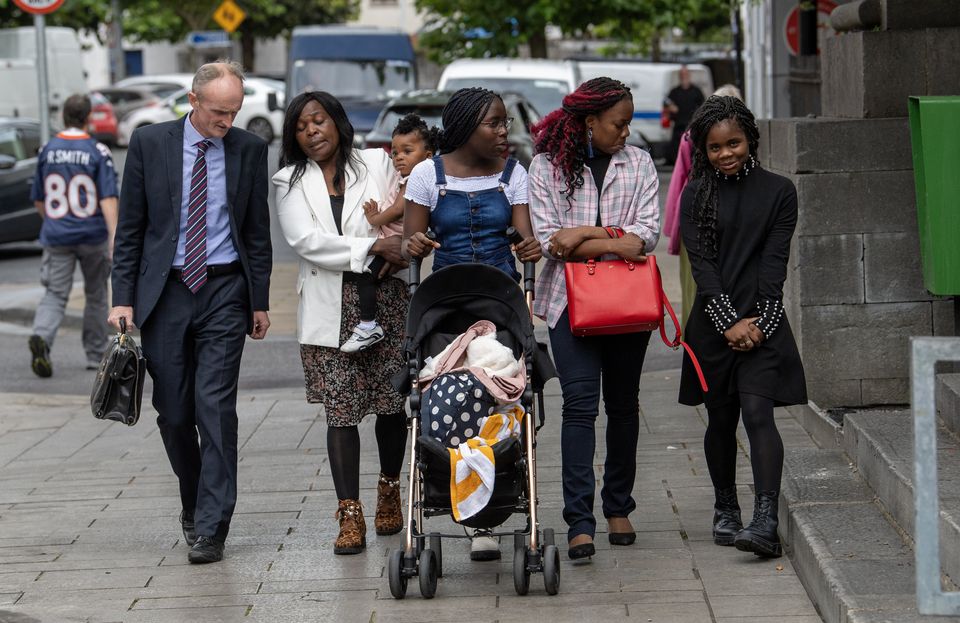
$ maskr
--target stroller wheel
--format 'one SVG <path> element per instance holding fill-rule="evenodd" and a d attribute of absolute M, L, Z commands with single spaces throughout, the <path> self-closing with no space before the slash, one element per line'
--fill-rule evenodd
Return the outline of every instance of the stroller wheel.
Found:
<path fill-rule="evenodd" d="M 559 549 L 553 544 L 549 544 L 544 548 L 543 563 L 543 570 L 545 589 L 548 595 L 555 595 L 558 593 L 560 580 L 560 570 Z"/>
<path fill-rule="evenodd" d="M 431 549 L 426 549 L 421 553 L 419 567 L 419 581 L 421 594 L 426 599 L 431 599 L 435 596 L 438 582 L 437 565 L 437 559 L 435 551 Z"/>
<path fill-rule="evenodd" d="M 513 576 L 516 593 L 522 596 L 527 594 L 529 590 L 530 578 L 530 573 L 527 567 L 528 550 L 525 546 L 523 549 L 518 548 L 514 550 Z"/>
<path fill-rule="evenodd" d="M 404 599 L 407 589 L 407 577 L 403 574 L 404 556 L 404 552 L 402 549 L 392 550 L 388 558 L 388 576 L 390 592 L 395 599 Z"/>
<path fill-rule="evenodd" d="M 515 531 L 514 536 L 514 545 L 515 555 L 517 550 L 524 549 L 528 547 L 529 543 L 529 539 L 528 535 L 524 533 L 521 529 L 520 531 Z"/>
<path fill-rule="evenodd" d="M 436 569 L 436 574 L 438 578 L 442 578 L 443 576 L 442 538 L 437 534 L 431 534 L 429 537 L 429 549 L 435 552 L 436 557 L 435 561 Z"/>
<path fill-rule="evenodd" d="M 555 545 L 555 530 L 551 528 L 547 528 L 543 530 L 542 543 L 544 547 L 549 546 Z"/>

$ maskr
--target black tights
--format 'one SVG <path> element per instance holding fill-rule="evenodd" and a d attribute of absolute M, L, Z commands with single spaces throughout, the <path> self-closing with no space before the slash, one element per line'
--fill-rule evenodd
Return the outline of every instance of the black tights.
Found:
<path fill-rule="evenodd" d="M 779 492 L 783 460 L 783 444 L 774 419 L 774 405 L 771 399 L 752 394 L 740 393 L 738 399 L 727 405 L 708 409 L 708 424 L 704 440 L 706 460 L 712 481 L 716 488 L 727 488 L 736 485 L 736 467 L 737 449 L 736 432 L 741 413 L 750 444 L 750 454 L 756 492 Z"/>
<path fill-rule="evenodd" d="M 357 426 L 337 427 L 330 426 L 327 431 L 328 457 L 338 499 L 359 499 L 360 451 L 360 434 Z M 375 431 L 378 447 L 381 471 L 387 477 L 398 478 L 401 472 L 406 444 L 407 423 L 404 413 L 377 416 Z"/>

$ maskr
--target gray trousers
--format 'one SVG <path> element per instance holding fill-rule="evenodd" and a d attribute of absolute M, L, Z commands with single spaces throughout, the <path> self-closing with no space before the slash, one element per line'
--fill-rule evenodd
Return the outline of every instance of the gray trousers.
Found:
<path fill-rule="evenodd" d="M 95 245 L 58 246 L 44 247 L 41 264 L 41 284 L 47 289 L 37 309 L 32 331 L 43 338 L 51 348 L 62 320 L 72 287 L 75 268 L 78 261 L 84 280 L 85 304 L 83 318 L 82 341 L 88 363 L 98 364 L 109 342 L 110 330 L 106 320 L 109 312 L 107 283 L 111 268 L 108 253 L 108 242 Z"/>

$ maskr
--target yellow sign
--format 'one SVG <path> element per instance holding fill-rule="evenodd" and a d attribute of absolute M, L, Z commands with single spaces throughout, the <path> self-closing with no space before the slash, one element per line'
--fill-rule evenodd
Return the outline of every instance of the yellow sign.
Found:
<path fill-rule="evenodd" d="M 213 18 L 223 29 L 229 33 L 233 33 L 246 17 L 246 14 L 234 0 L 224 0 L 219 6 L 213 14 Z"/>

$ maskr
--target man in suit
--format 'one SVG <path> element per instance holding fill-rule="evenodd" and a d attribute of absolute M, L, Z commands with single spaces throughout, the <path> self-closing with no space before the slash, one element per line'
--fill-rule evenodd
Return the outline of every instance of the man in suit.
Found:
<path fill-rule="evenodd" d="M 268 330 L 268 294 L 272 260 L 268 210 L 267 145 L 255 135 L 231 126 L 243 102 L 243 73 L 236 63 L 218 62 L 202 66 L 195 74 L 189 99 L 193 111 L 182 119 L 138 129 L 131 138 L 123 174 L 112 278 L 113 306 L 108 320 L 117 328 L 121 319 L 140 328 L 143 350 L 154 385 L 153 404 L 159 413 L 158 424 L 169 460 L 178 479 L 182 506 L 180 518 L 191 564 L 220 561 L 237 497 L 238 421 L 236 407 L 238 376 L 246 334 L 261 340 Z"/>

